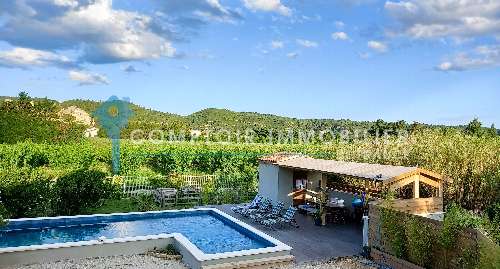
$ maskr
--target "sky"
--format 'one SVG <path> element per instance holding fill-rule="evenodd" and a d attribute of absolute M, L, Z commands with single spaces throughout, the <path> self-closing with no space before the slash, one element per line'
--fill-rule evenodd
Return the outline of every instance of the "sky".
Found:
<path fill-rule="evenodd" d="M 15 96 L 21 89 L 33 96 L 58 100 L 79 99 L 105 100 L 112 95 L 129 98 L 134 103 L 161 111 L 185 115 L 210 107 L 266 113 L 302 118 L 323 118 L 419 122 L 451 125 L 464 124 L 477 117 L 486 125 L 500 125 L 500 1 L 495 0 L 171 0 L 14 0 L 0 2 L 0 95 Z"/>

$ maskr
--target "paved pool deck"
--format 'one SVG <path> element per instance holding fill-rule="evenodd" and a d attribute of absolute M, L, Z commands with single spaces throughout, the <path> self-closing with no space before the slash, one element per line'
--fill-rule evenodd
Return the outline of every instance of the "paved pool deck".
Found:
<path fill-rule="evenodd" d="M 299 228 L 288 227 L 274 231 L 241 216 L 231 211 L 231 205 L 218 205 L 214 206 L 210 206 L 218 209 L 256 228 L 286 244 L 293 248 L 292 253 L 295 257 L 297 263 L 317 261 L 326 261 L 332 258 L 347 256 L 358 255 L 362 250 L 362 224 L 328 224 L 327 226 L 321 227 L 314 225 L 312 217 L 299 214 L 297 214 L 296 218 Z"/>

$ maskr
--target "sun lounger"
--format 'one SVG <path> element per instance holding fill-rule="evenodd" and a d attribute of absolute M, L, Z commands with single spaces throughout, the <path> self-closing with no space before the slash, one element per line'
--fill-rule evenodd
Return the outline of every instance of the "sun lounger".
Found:
<path fill-rule="evenodd" d="M 233 207 L 231 207 L 231 209 L 233 212 L 241 214 L 241 212 L 246 210 L 249 209 L 254 209 L 258 207 L 258 205 L 263 198 L 263 197 L 258 194 L 257 194 L 251 203 L 246 204 Z"/>
<path fill-rule="evenodd" d="M 272 206 L 272 202 L 270 199 L 266 198 L 265 198 L 258 203 L 258 207 L 254 209 L 248 209 L 241 212 L 241 214 L 245 217 L 249 217 L 254 214 L 259 214 L 266 213 L 270 212 Z"/>
<path fill-rule="evenodd" d="M 258 213 L 251 215 L 250 214 L 250 219 L 251 219 L 256 222 L 259 222 L 264 219 L 275 218 L 281 215 L 281 213 L 284 208 L 284 203 L 280 201 L 272 207 L 271 211 L 267 213 Z"/>
<path fill-rule="evenodd" d="M 295 219 L 295 215 L 297 211 L 297 208 L 290 206 L 284 214 L 275 218 L 271 218 L 263 219 L 260 223 L 265 226 L 274 230 L 276 225 L 278 225 L 282 226 L 285 224 L 287 224 L 297 228 L 299 227 L 296 222 Z"/>

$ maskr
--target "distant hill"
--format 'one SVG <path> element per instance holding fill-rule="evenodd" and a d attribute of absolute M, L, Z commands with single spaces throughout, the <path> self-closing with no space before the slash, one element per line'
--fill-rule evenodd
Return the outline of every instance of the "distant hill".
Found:
<path fill-rule="evenodd" d="M 144 131 L 144 139 L 150 130 L 157 130 L 172 131 L 179 133 L 189 134 L 192 130 L 207 131 L 226 130 L 234 132 L 238 131 L 243 132 L 247 130 L 253 130 L 255 134 L 263 139 L 268 136 L 270 129 L 274 132 L 292 130 L 296 133 L 299 131 L 307 131 L 312 130 L 318 133 L 327 130 L 366 130 L 372 134 L 377 132 L 382 133 L 385 131 L 395 134 L 398 130 L 412 131 L 423 128 L 442 128 L 463 129 L 465 126 L 445 126 L 429 125 L 417 123 L 407 123 L 403 121 L 395 122 L 386 122 L 382 120 L 378 120 L 374 122 L 364 121 L 354 121 L 343 119 L 338 120 L 332 119 L 302 119 L 250 112 L 236 112 L 225 109 L 210 108 L 199 111 L 187 116 L 183 116 L 175 114 L 153 110 L 131 103 L 130 106 L 134 115 L 129 121 L 128 127 L 122 131 L 122 137 L 129 137 L 132 130 L 140 129 Z M 51 100 L 48 101 L 56 103 L 62 109 L 74 106 L 83 110 L 93 116 L 93 114 L 102 102 L 98 101 L 77 99 L 65 101 L 61 103 Z M 0 100 L 9 99 L 15 100 L 15 97 L 0 97 Z M 103 137 L 106 135 L 101 129 L 99 136 Z M 34 98 L 32 100 L 47 100 L 49 99 Z"/>

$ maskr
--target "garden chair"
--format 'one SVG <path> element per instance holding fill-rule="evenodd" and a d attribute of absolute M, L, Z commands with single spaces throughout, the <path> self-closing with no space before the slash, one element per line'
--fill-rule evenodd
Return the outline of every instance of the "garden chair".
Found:
<path fill-rule="evenodd" d="M 176 204 L 177 200 L 177 189 L 173 188 L 159 188 L 154 190 L 153 195 L 154 193 L 154 201 L 160 205 L 160 207 L 170 206 L 174 206 Z"/>
<path fill-rule="evenodd" d="M 231 209 L 233 212 L 241 214 L 242 211 L 249 209 L 253 209 L 257 208 L 259 203 L 263 198 L 263 197 L 258 194 L 257 194 L 251 203 L 246 204 L 237 206 L 231 207 Z"/>
<path fill-rule="evenodd" d="M 268 213 L 257 213 L 249 216 L 254 221 L 258 223 L 264 219 L 271 218 L 275 218 L 281 215 L 281 213 L 284 208 L 284 203 L 280 201 L 281 202 L 279 202 L 273 206 L 272 205 L 272 210 Z"/>
<path fill-rule="evenodd" d="M 263 219 L 260 223 L 265 226 L 273 230 L 275 230 L 274 226 L 278 225 L 278 223 L 281 227 L 282 225 L 287 224 L 297 228 L 299 227 L 297 223 L 296 222 L 295 217 L 297 210 L 297 208 L 290 206 L 285 213 L 281 216 L 274 218 Z"/>
<path fill-rule="evenodd" d="M 177 198 L 177 204 L 180 205 L 187 205 L 200 204 L 201 202 L 201 189 L 197 187 L 189 186 L 182 188 Z"/>

